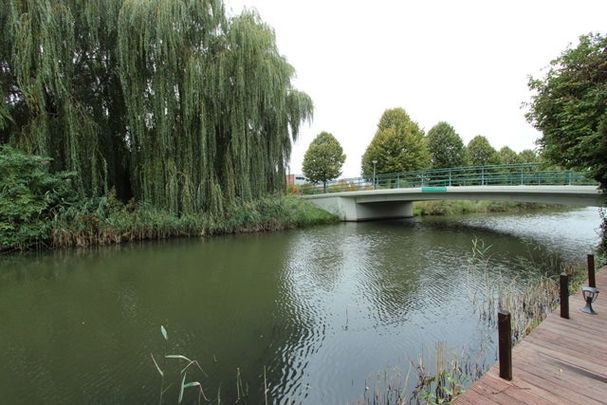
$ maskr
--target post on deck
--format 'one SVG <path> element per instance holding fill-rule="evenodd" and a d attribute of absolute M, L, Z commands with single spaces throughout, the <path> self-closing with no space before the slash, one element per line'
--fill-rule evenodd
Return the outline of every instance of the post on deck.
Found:
<path fill-rule="evenodd" d="M 498 331 L 499 353 L 499 373 L 501 379 L 512 380 L 512 341 L 511 318 L 511 314 L 506 311 L 500 311 L 498 314 Z"/>
<path fill-rule="evenodd" d="M 569 319 L 569 276 L 563 272 L 560 276 L 560 315 L 562 318 Z"/>

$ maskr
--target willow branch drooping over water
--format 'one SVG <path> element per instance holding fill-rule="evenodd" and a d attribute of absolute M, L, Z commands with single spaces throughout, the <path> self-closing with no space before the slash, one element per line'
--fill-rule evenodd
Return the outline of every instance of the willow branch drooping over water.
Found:
<path fill-rule="evenodd" d="M 301 123 L 311 118 L 313 107 L 310 98 L 292 87 L 293 69 L 278 52 L 273 31 L 254 12 L 245 11 L 237 17 L 227 18 L 221 0 L 9 0 L 0 10 L 2 33 L 0 40 L 0 142 L 9 142 L 27 151 L 52 157 L 54 170 L 77 171 L 79 191 L 86 196 L 103 195 L 113 187 L 123 200 L 130 197 L 176 213 L 208 212 L 221 213 L 224 205 L 239 199 L 248 200 L 283 189 L 285 169 Z"/>

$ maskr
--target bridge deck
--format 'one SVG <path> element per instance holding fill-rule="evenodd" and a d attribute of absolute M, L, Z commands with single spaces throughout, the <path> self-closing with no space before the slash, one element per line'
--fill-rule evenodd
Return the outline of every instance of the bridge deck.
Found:
<path fill-rule="evenodd" d="M 536 329 L 513 349 L 513 380 L 509 382 L 499 378 L 499 368 L 497 364 L 452 403 L 459 404 L 592 404 L 607 403 L 607 297 L 600 295 L 593 307 L 599 314 L 595 316 L 583 314 L 578 309 L 584 306 L 581 292 L 570 298 L 570 320 L 560 318 L 559 309 L 550 314 Z M 607 271 L 604 269 L 597 274 L 597 288 L 607 296 Z"/>

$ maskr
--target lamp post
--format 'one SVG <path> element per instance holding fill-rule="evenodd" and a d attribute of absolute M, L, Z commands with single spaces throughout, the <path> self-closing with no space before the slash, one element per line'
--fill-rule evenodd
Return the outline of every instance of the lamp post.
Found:
<path fill-rule="evenodd" d="M 373 188 L 375 191 L 376 187 L 376 168 L 377 160 L 373 160 L 372 162 L 373 164 Z"/>
<path fill-rule="evenodd" d="M 597 314 L 593 309 L 591 305 L 596 299 L 599 293 L 598 289 L 597 289 L 593 287 L 583 287 L 582 289 L 583 297 L 586 303 L 585 307 L 581 309 L 581 311 L 588 314 L 595 315 Z"/>

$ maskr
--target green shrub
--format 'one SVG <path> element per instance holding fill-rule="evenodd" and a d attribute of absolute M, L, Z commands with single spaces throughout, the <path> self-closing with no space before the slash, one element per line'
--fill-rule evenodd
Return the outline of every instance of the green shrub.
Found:
<path fill-rule="evenodd" d="M 50 174 L 48 168 L 50 160 L 39 156 L 29 155 L 8 146 L 0 146 L 0 251 L 20 250 L 47 245 L 49 240 L 50 220 L 56 213 L 59 208 L 70 204 L 74 201 L 76 194 L 71 181 L 73 174 L 68 173 Z"/>
<path fill-rule="evenodd" d="M 242 202 L 235 202 L 226 207 L 222 215 L 214 215 L 207 213 L 191 214 L 179 216 L 168 211 L 155 208 L 147 204 L 131 202 L 125 205 L 112 194 L 106 197 L 92 199 L 61 209 L 54 219 L 51 229 L 52 246 L 63 247 L 105 245 L 136 240 L 163 239 L 174 237 L 199 236 L 210 236 L 219 234 L 270 231 L 337 222 L 337 218 L 325 211 L 318 209 L 300 198 L 292 196 L 271 196 L 252 201 Z"/>

